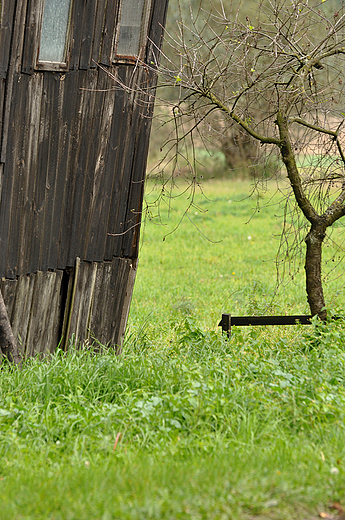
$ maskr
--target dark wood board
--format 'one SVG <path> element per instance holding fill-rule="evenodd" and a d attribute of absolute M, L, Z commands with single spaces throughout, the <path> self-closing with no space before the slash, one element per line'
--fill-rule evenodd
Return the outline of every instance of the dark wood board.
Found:
<path fill-rule="evenodd" d="M 54 181 L 53 196 L 51 202 L 51 216 L 49 224 L 46 221 L 46 233 L 48 233 L 45 239 L 48 249 L 42 258 L 41 269 L 45 265 L 47 269 L 54 269 L 58 266 L 59 248 L 60 232 L 62 205 L 65 189 L 65 183 L 69 165 L 68 159 L 69 129 L 68 120 L 66 121 L 64 110 L 65 101 L 68 96 L 68 92 L 66 92 L 66 85 L 70 84 L 67 78 L 76 74 L 71 73 L 69 74 L 62 74 L 58 75 L 59 85 L 57 96 L 57 112 L 55 116 L 57 119 L 56 137 L 53 139 L 57 141 L 54 150 L 54 154 L 51 154 L 51 158 L 55 157 L 55 161 L 50 160 L 50 175 L 54 175 Z"/>
<path fill-rule="evenodd" d="M 89 329 L 90 313 L 92 306 L 95 283 L 96 279 L 97 267 L 97 263 L 81 262 L 80 263 L 75 282 L 74 280 L 75 290 L 74 295 L 69 312 L 70 316 L 69 335 L 67 338 L 68 341 L 72 340 L 76 348 L 77 347 L 81 347 L 88 338 L 89 333 L 88 330 Z"/>
<path fill-rule="evenodd" d="M 125 219 L 125 228 L 127 232 L 123 235 L 122 250 L 124 257 L 137 258 L 138 252 L 140 232 L 140 228 L 142 213 L 142 206 L 144 191 L 146 167 L 151 123 L 150 113 L 139 116 L 139 126 L 138 130 L 132 171 L 130 188 L 127 206 L 127 213 Z"/>
<path fill-rule="evenodd" d="M 73 207 L 73 202 L 75 195 L 77 175 L 77 160 L 81 143 L 80 135 L 83 118 L 83 112 L 87 97 L 90 93 L 83 89 L 87 88 L 87 71 L 77 71 L 76 75 L 77 82 L 74 90 L 71 89 L 65 96 L 66 103 L 64 110 L 66 116 L 69 120 L 69 124 L 70 132 L 69 136 L 68 161 L 68 174 L 65 180 L 65 184 L 64 197 L 62 206 L 63 212 L 61 220 L 60 235 L 60 247 L 58 263 L 58 267 L 62 269 L 74 266 L 74 261 L 68 262 L 68 257 L 71 240 L 72 229 L 74 208 Z"/>
<path fill-rule="evenodd" d="M 72 24 L 72 42 L 70 59 L 69 66 L 69 70 L 75 70 L 79 68 L 80 53 L 81 49 L 82 41 L 82 30 L 84 19 L 84 15 L 86 11 L 86 6 L 89 0 L 74 0 L 72 19 L 71 26 Z"/>
<path fill-rule="evenodd" d="M 122 247 L 124 234 L 128 232 L 126 225 L 126 218 L 131 176 L 133 169 L 134 158 L 136 139 L 138 128 L 139 115 L 138 110 L 134 110 L 127 129 L 126 141 L 127 145 L 124 155 L 123 153 L 122 169 L 124 180 L 118 188 L 118 194 L 115 194 L 117 209 L 115 235 L 118 235 L 121 239 L 116 242 L 116 247 L 113 252 L 113 256 L 122 257 L 123 255 Z M 127 106 L 127 110 L 132 110 L 132 106 Z"/>
<path fill-rule="evenodd" d="M 12 313 L 12 327 L 13 333 L 19 344 L 24 355 L 25 351 L 26 341 L 31 312 L 33 292 L 36 274 L 32 274 L 28 276 L 24 275 L 19 277 L 17 283 L 17 287 L 14 307 Z"/>
<path fill-rule="evenodd" d="M 126 92 L 123 102 L 124 102 L 122 116 L 124 123 L 121 132 L 121 141 L 123 144 L 121 149 L 119 149 L 119 154 L 113 188 L 111 206 L 109 219 L 107 244 L 105 258 L 110 259 L 114 256 L 121 257 L 122 253 L 121 251 L 123 234 L 125 231 L 124 224 L 128 199 L 130 177 L 132 169 L 135 141 L 135 135 L 137 130 L 138 114 L 139 107 L 133 111 L 133 105 L 134 99 L 129 96 Z M 119 75 L 123 83 L 128 85 L 134 67 L 124 66 L 120 66 Z"/>
<path fill-rule="evenodd" d="M 16 265 L 11 266 L 10 273 L 6 273 L 7 263 L 7 256 L 9 244 L 11 238 L 10 231 L 12 212 L 13 197 L 17 196 L 13 192 L 16 178 L 13 173 L 17 168 L 17 162 L 21 147 L 20 136 L 21 132 L 17 125 L 17 121 L 20 121 L 19 125 L 20 129 L 24 127 L 24 123 L 21 117 L 24 112 L 25 114 L 24 99 L 20 94 L 21 88 L 21 76 L 16 75 L 13 85 L 13 94 L 9 118 L 10 122 L 9 133 L 11 137 L 7 142 L 7 155 L 8 159 L 4 166 L 3 180 L 0 204 L 0 227 L 1 231 L 0 240 L 0 277 L 9 274 L 8 278 L 13 278 Z"/>
<path fill-rule="evenodd" d="M 100 56 L 100 64 L 108 66 L 112 63 L 111 62 L 114 34 L 115 29 L 117 20 L 118 11 L 118 7 L 119 3 L 118 0 L 108 0 L 107 5 L 107 10 L 105 16 L 103 28 L 103 33 L 102 46 Z"/>
<path fill-rule="evenodd" d="M 12 0 L 4 0 L 2 7 L 2 19 L 0 25 L 0 78 L 5 78 L 7 74 L 9 63 L 10 51 L 12 34 L 14 22 L 15 2 Z"/>
<path fill-rule="evenodd" d="M 31 244 L 28 261 L 28 272 L 31 273 L 39 269 L 42 251 L 42 237 L 44 226 L 44 218 L 46 190 L 47 167 L 49 160 L 51 134 L 53 131 L 50 118 L 54 103 L 55 102 L 53 93 L 51 76 L 48 74 L 43 74 L 43 88 L 41 101 L 40 124 L 38 141 L 37 164 L 37 171 L 33 173 L 36 178 L 32 209 L 33 219 L 32 218 Z"/>
<path fill-rule="evenodd" d="M 30 177 L 30 154 L 33 149 L 29 146 L 30 140 L 30 122 L 34 100 L 32 99 L 31 76 L 25 75 L 21 75 L 18 84 L 18 97 L 23 100 L 20 105 L 20 113 L 16 113 L 16 123 L 10 138 L 12 143 L 17 140 L 18 144 L 15 149 L 16 160 L 14 164 L 14 169 L 7 173 L 13 177 L 13 188 L 11 212 L 11 217 L 7 258 L 6 276 L 10 278 L 18 275 L 23 240 L 28 237 L 24 237 L 25 227 L 25 211 L 26 187 Z M 28 232 L 30 234 L 30 228 Z"/>
<path fill-rule="evenodd" d="M 160 56 L 159 49 L 163 43 L 164 29 L 168 6 L 168 0 L 153 0 L 152 11 L 150 23 L 150 28 L 148 36 L 148 43 L 146 55 L 146 63 L 152 64 L 160 61 Z"/>
<path fill-rule="evenodd" d="M 104 253 L 107 237 L 107 224 L 114 176 L 115 172 L 107 162 L 109 148 L 112 146 L 112 121 L 116 124 L 114 111 L 117 104 L 116 93 L 112 79 L 101 70 L 100 77 L 100 83 L 106 91 L 104 94 L 104 101 L 102 107 L 102 112 L 98 134 L 94 141 L 97 146 L 97 152 L 94 156 L 92 179 L 92 184 L 88 186 L 89 195 L 84 206 L 88 211 L 87 220 L 88 224 L 86 229 L 85 238 L 84 258 L 87 260 L 102 261 L 104 258 Z"/>
<path fill-rule="evenodd" d="M 103 29 L 105 21 L 105 8 L 107 0 L 98 0 L 97 5 L 94 28 L 94 33 L 92 51 L 90 67 L 96 67 L 100 61 L 101 49 L 103 37 Z"/>
<path fill-rule="evenodd" d="M 52 237 L 51 236 L 52 221 L 54 214 L 54 205 L 58 182 L 56 175 L 57 171 L 57 151 L 59 147 L 60 130 L 62 122 L 60 118 L 61 112 L 61 104 L 59 99 L 60 91 L 60 81 L 61 73 L 56 73 L 50 72 L 45 74 L 49 81 L 46 87 L 51 93 L 51 99 L 49 105 L 49 114 L 46 115 L 49 117 L 49 133 L 48 158 L 46 166 L 45 189 L 44 214 L 41 232 L 41 241 L 39 269 L 43 271 L 47 270 L 49 265 L 49 255 Z"/>
<path fill-rule="evenodd" d="M 60 287 L 62 276 L 61 271 L 55 272 L 46 272 L 38 271 L 35 275 L 35 281 L 30 312 L 30 320 L 26 339 L 25 350 L 25 356 L 29 357 L 39 353 L 48 353 L 53 350 L 52 345 L 56 348 L 57 342 L 56 334 L 58 322 L 57 318 L 60 314 Z"/>
<path fill-rule="evenodd" d="M 56 176 L 57 180 L 54 204 L 53 219 L 51 231 L 51 237 L 48 266 L 51 270 L 57 267 L 63 269 L 66 267 L 66 260 L 68 252 L 68 242 L 70 223 L 68 219 L 71 214 L 71 208 L 70 191 L 73 187 L 74 178 L 71 169 L 71 165 L 74 160 L 75 150 L 77 146 L 81 119 L 81 99 L 82 92 L 79 87 L 80 75 L 79 71 L 73 71 L 65 74 L 61 83 L 61 90 L 60 94 L 61 104 L 62 120 L 59 139 L 59 146 L 57 152 L 57 171 Z M 81 73 L 84 77 L 85 72 Z"/>
<path fill-rule="evenodd" d="M 22 61 L 22 72 L 28 74 L 33 74 L 35 69 L 38 55 L 39 43 L 42 18 L 42 12 L 43 0 L 28 0 L 28 3 L 26 19 L 26 27 L 24 37 L 24 41 Z"/>
<path fill-rule="evenodd" d="M 10 280 L 2 279 L 0 283 L 0 287 L 10 322 L 12 322 L 12 314 L 13 312 L 18 280 Z"/>
<path fill-rule="evenodd" d="M 74 161 L 71 165 L 75 174 L 75 187 L 73 197 L 70 203 L 73 208 L 73 212 L 71 216 L 71 225 L 68 249 L 67 261 L 67 265 L 73 266 L 76 256 L 81 257 L 84 244 L 86 239 L 85 232 L 85 226 L 88 216 L 83 214 L 83 199 L 89 195 L 85 193 L 85 186 L 88 182 L 90 175 L 93 176 L 94 162 L 92 159 L 98 151 L 97 145 L 100 126 L 102 119 L 102 113 L 103 101 L 105 93 L 97 91 L 98 79 L 98 70 L 90 70 L 86 72 L 85 84 L 90 86 L 91 90 L 86 90 L 83 92 L 82 117 L 78 139 L 78 147 L 75 151 Z"/>
<path fill-rule="evenodd" d="M 104 259 L 108 261 L 112 260 L 117 243 L 122 240 L 122 236 L 115 236 L 116 230 L 116 221 L 119 199 L 119 193 L 123 182 L 123 177 L 121 168 L 122 164 L 122 156 L 124 152 L 127 120 L 126 119 L 126 106 L 127 95 L 123 89 L 118 88 L 116 91 L 116 100 L 108 151 L 106 163 L 106 168 L 113 172 L 113 181 L 111 191 L 111 198 L 108 216 L 108 220 L 106 228 L 108 233 L 113 234 L 106 237 L 106 248 L 104 254 Z M 117 72 L 120 82 L 126 81 L 126 69 L 123 66 L 117 67 Z M 90 259 L 87 254 L 86 258 Z"/>
<path fill-rule="evenodd" d="M 26 118 L 26 137 L 24 147 L 26 147 L 25 160 L 25 176 L 23 188 L 23 206 L 21 210 L 21 215 L 16 220 L 21 220 L 21 235 L 19 243 L 19 253 L 17 275 L 29 274 L 29 270 L 28 266 L 29 262 L 32 236 L 33 216 L 33 204 L 36 182 L 36 174 L 38 166 L 38 146 L 40 126 L 42 101 L 41 103 L 43 88 L 43 75 L 37 74 L 29 76 L 29 82 L 26 97 L 25 105 L 30 111 Z"/>
<path fill-rule="evenodd" d="M 25 29 L 25 25 L 27 4 L 27 0 L 16 0 L 10 52 L 6 82 L 6 90 L 3 121 L 1 132 L 1 138 L 0 161 L 4 163 L 6 160 L 8 133 L 12 123 L 11 118 L 11 108 L 13 101 L 13 84 L 18 78 L 17 73 L 19 73 L 21 69 L 23 42 Z"/>
<path fill-rule="evenodd" d="M 90 68 L 91 64 L 91 58 L 93 41 L 95 21 L 96 15 L 97 4 L 97 0 L 87 0 L 84 14 L 82 30 L 81 44 L 79 65 L 79 69 L 83 69 L 86 70 Z"/>
<path fill-rule="evenodd" d="M 3 122 L 4 106 L 5 100 L 5 96 L 6 86 L 5 79 L 0 77 L 0 129 L 2 128 Z M 1 132 L 0 134 L 0 151 L 1 149 Z"/>

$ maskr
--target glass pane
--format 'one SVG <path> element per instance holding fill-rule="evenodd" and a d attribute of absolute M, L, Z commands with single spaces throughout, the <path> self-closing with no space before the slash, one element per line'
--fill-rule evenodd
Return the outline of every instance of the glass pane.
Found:
<path fill-rule="evenodd" d="M 140 49 L 142 25 L 145 19 L 145 0 L 123 0 L 119 26 L 119 34 L 117 48 L 117 55 L 130 56 L 137 56 Z"/>
<path fill-rule="evenodd" d="M 62 63 L 65 62 L 65 50 L 71 0 L 45 0 L 41 38 L 39 57 L 39 61 L 46 61 Z"/>

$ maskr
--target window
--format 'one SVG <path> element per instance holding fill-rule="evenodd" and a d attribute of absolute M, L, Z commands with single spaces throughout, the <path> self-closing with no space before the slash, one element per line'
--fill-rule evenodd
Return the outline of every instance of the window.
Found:
<path fill-rule="evenodd" d="M 46 63 L 52 63 L 59 64 L 61 67 L 66 66 L 68 50 L 68 43 L 69 25 L 72 0 L 45 0 L 42 25 L 41 36 L 38 60 L 38 65 Z"/>
<path fill-rule="evenodd" d="M 116 52 L 115 51 L 116 57 L 135 57 L 140 56 L 142 47 L 146 42 L 147 31 L 149 14 L 150 14 L 150 0 L 123 0 L 120 11 L 117 31 Z"/>

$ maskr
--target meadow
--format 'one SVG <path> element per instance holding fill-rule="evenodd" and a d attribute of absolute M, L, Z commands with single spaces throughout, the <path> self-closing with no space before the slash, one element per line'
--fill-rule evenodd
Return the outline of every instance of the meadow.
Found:
<path fill-rule="evenodd" d="M 187 217 L 181 220 L 190 201 L 188 193 L 166 200 L 159 211 L 150 205 L 156 196 L 150 183 L 146 192 L 149 208 L 143 229 L 138 272 L 123 352 L 119 358 L 106 347 L 100 356 L 87 347 L 84 351 L 57 352 L 50 360 L 29 359 L 20 372 L 2 364 L 0 395 L 0 519 L 37 520 L 168 520 L 307 519 L 333 514 L 331 504 L 345 502 L 345 332 L 343 319 L 322 324 L 315 320 L 311 326 L 236 328 L 230 341 L 221 336 L 218 325 L 222 312 L 237 314 L 307 314 L 302 267 L 290 282 L 276 287 L 275 255 L 282 226 L 282 214 L 272 185 L 256 200 L 248 197 L 250 181 L 229 179 L 209 181 L 204 186 L 205 196 L 197 194 Z M 325 287 L 330 313 L 340 314 L 345 309 L 340 265 L 330 276 Z M 331 266 L 332 246 L 325 251 L 325 267 Z M 252 214 L 259 200 L 260 212 Z"/>

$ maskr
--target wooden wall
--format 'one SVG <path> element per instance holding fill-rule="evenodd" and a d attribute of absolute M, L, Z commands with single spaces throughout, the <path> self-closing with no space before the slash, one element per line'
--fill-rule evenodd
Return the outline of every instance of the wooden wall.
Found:
<path fill-rule="evenodd" d="M 108 344 L 120 344 L 123 337 L 135 275 L 145 171 L 156 77 L 147 67 L 133 63 L 111 63 L 110 57 L 117 12 L 117 0 L 75 0 L 73 11 L 73 37 L 68 71 L 35 71 L 37 51 L 36 17 L 41 0 L 4 0 L 0 30 L 0 118 L 1 138 L 0 183 L 0 272 L 3 292 L 15 333 L 19 336 L 25 355 L 54 350 L 62 335 L 65 346 L 72 335 L 80 342 L 93 338 Z M 146 60 L 152 61 L 155 45 L 160 45 L 167 4 L 164 0 L 155 0 L 152 5 L 149 36 L 151 42 L 146 48 Z"/>

